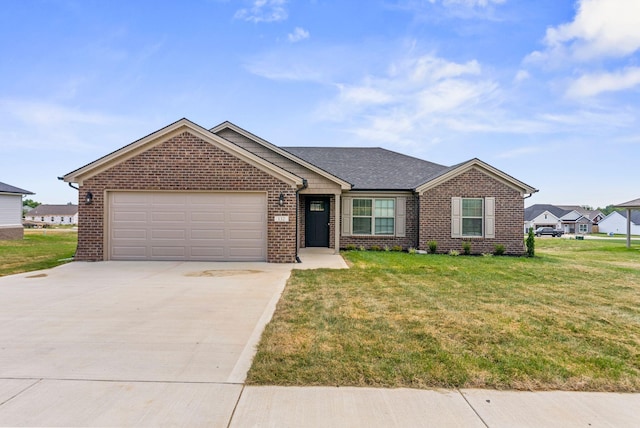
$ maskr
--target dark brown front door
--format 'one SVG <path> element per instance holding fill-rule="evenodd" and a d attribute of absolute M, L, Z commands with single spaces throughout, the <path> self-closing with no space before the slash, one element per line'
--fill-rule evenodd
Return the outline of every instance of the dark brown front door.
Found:
<path fill-rule="evenodd" d="M 329 198 L 321 198 L 307 197 L 305 211 L 305 243 L 307 247 L 329 247 L 329 224 L 330 220 L 329 205 Z"/>

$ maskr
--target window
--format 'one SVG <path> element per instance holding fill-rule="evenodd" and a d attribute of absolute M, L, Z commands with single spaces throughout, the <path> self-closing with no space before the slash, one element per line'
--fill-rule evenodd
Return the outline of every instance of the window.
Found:
<path fill-rule="evenodd" d="M 64 217 L 61 216 L 60 220 L 61 218 L 61 223 L 64 223 Z"/>
<path fill-rule="evenodd" d="M 395 199 L 353 199 L 352 212 L 352 233 L 356 235 L 393 235 L 395 230 Z"/>
<path fill-rule="evenodd" d="M 324 204 L 324 202 L 322 201 L 311 201 L 309 206 L 309 210 L 313 212 L 321 212 L 325 211 Z"/>
<path fill-rule="evenodd" d="M 495 221 L 496 201 L 496 197 L 473 198 L 451 197 L 451 238 L 457 238 L 470 237 L 487 238 L 492 239 L 496 237 L 496 225 Z"/>
<path fill-rule="evenodd" d="M 579 233 L 586 233 L 588 232 L 588 228 L 587 224 L 579 224 Z"/>
<path fill-rule="evenodd" d="M 483 236 L 483 200 L 479 198 L 462 198 L 462 236 Z"/>

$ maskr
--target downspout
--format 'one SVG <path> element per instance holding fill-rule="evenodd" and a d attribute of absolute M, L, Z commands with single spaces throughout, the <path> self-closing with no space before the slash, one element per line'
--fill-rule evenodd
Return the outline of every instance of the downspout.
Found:
<path fill-rule="evenodd" d="M 69 187 L 70 187 L 78 191 L 79 191 L 79 188 L 73 185 L 74 184 L 70 182 L 68 183 Z M 72 257 L 74 260 L 77 254 L 78 244 L 76 244 L 76 250 L 73 255 Z M 58 177 L 57 176 L 58 180 L 63 181 L 64 179 L 64 177 Z M 78 203 L 79 205 L 79 200 Z"/>
<path fill-rule="evenodd" d="M 296 250 L 295 259 L 297 263 L 302 263 L 298 255 L 299 245 L 299 192 L 307 188 L 308 186 L 308 180 L 303 178 L 303 182 L 302 187 L 296 190 L 296 230 L 295 234 L 296 244 Z"/>
<path fill-rule="evenodd" d="M 416 212 L 417 224 L 416 231 L 417 229 L 416 244 L 416 250 L 420 250 L 420 234 L 421 228 L 420 217 L 420 213 L 421 209 L 420 208 L 422 200 L 421 199 L 420 195 L 417 191 L 416 193 L 417 197 Z"/>
<path fill-rule="evenodd" d="M 69 187 L 70 187 L 76 190 L 79 190 L 79 188 L 73 185 L 74 184 L 70 182 L 68 183 Z M 60 180 L 63 181 L 64 179 L 64 177 L 57 177 L 59 181 Z"/>

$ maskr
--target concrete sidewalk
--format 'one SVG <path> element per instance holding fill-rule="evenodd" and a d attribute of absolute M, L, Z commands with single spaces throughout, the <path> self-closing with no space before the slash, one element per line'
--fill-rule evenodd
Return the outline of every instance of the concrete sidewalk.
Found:
<path fill-rule="evenodd" d="M 480 390 L 432 390 L 317 387 L 245 387 L 231 422 L 230 427 L 450 427 L 559 427 L 640 427 L 640 394 L 591 393 L 569 392 L 527 392 Z"/>

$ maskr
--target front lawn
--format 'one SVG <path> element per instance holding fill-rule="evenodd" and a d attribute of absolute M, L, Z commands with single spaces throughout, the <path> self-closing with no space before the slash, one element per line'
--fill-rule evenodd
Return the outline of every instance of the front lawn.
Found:
<path fill-rule="evenodd" d="M 66 229 L 39 229 L 35 230 L 25 230 L 24 240 L 0 240 L 0 276 L 50 268 L 68 262 L 75 252 L 77 245 L 77 232 Z"/>
<path fill-rule="evenodd" d="M 627 250 L 623 241 L 598 240 L 536 239 L 536 258 L 448 256 L 444 255 L 415 255 L 387 252 L 347 252 L 343 254 L 353 267 L 348 270 L 294 271 L 271 322 L 264 333 L 247 380 L 249 384 L 371 386 L 424 388 L 439 387 L 547 390 L 640 391 L 640 242 Z"/>

